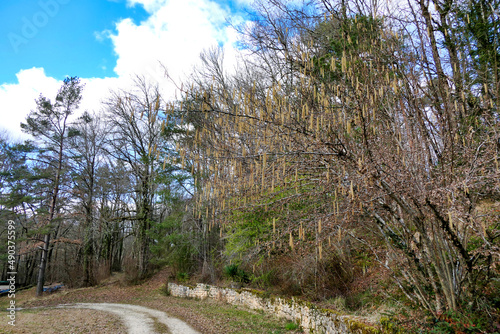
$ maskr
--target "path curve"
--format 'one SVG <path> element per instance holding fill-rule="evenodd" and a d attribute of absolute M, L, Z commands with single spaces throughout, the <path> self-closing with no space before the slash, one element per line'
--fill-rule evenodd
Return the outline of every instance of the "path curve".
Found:
<path fill-rule="evenodd" d="M 98 310 L 115 314 L 121 318 L 127 328 L 130 334 L 157 334 L 154 329 L 154 322 L 155 318 L 159 322 L 167 326 L 171 334 L 202 334 L 195 330 L 186 323 L 178 319 L 169 316 L 165 313 L 157 310 L 135 305 L 125 304 L 101 303 L 77 303 L 75 304 L 70 304 L 60 305 L 57 307 L 66 308 L 82 308 Z"/>

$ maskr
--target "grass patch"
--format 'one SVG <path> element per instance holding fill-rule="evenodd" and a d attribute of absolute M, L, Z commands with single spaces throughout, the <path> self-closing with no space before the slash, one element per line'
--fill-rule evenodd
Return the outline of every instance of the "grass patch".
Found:
<path fill-rule="evenodd" d="M 91 333 L 113 334 L 118 333 L 125 333 L 126 329 L 124 325 L 116 315 L 111 314 L 95 310 L 79 309 L 67 309 L 39 308 L 28 310 L 20 310 L 16 312 L 16 325 L 14 328 L 5 321 L 0 321 L 0 333 L 13 334 L 27 334 L 25 333 L 35 334 L 72 333 L 76 334 Z M 0 315 L 4 319 L 4 313 L 3 309 Z"/>
<path fill-rule="evenodd" d="M 166 325 L 162 323 L 155 318 L 153 318 L 154 322 L 154 329 L 156 333 L 171 334 L 171 332 Z"/>
<path fill-rule="evenodd" d="M 23 310 L 18 314 L 38 318 L 29 329 L 29 333 L 38 333 L 45 326 L 43 312 L 49 312 L 62 317 L 54 317 L 56 322 L 63 324 L 68 324 L 72 318 L 64 315 L 60 309 L 51 309 L 51 307 L 61 304 L 82 303 L 122 303 L 138 305 L 162 311 L 173 317 L 183 320 L 202 333 L 207 334 L 231 333 L 246 334 L 260 333 L 265 334 L 279 334 L 302 333 L 299 329 L 294 332 L 287 329 L 287 321 L 265 313 L 231 305 L 213 300 L 195 300 L 179 298 L 165 295 L 165 287 L 166 277 L 160 277 L 143 283 L 137 286 L 126 286 L 118 282 L 91 288 L 70 289 L 45 296 L 41 298 L 36 298 L 34 289 L 19 292 L 16 296 L 16 307 L 46 307 L 45 309 Z M 167 330 L 159 322 L 155 322 L 155 328 L 157 332 L 163 333 Z M 0 306 L 5 310 L 9 302 L 7 298 L 0 298 Z M 9 333 L 10 328 L 0 326 L 0 333 Z M 72 328 L 76 334 L 86 327 Z M 66 333 L 72 329 L 60 328 L 61 332 Z M 24 325 L 20 324 L 16 329 L 22 330 Z M 96 329 L 92 332 L 101 333 L 100 329 Z M 0 317 L 7 313 L 0 312 Z"/>
<path fill-rule="evenodd" d="M 225 304 L 221 304 L 216 307 L 211 307 L 209 306 L 215 302 L 207 300 L 205 301 L 197 301 L 196 309 L 212 319 L 227 319 L 227 326 L 231 329 L 230 333 L 244 334 L 265 333 L 283 334 L 288 331 L 293 330 L 297 330 L 298 326 L 294 328 L 289 328 L 289 323 L 284 319 L 279 319 L 272 315 L 267 314 L 262 311 L 249 310 L 237 306 Z"/>

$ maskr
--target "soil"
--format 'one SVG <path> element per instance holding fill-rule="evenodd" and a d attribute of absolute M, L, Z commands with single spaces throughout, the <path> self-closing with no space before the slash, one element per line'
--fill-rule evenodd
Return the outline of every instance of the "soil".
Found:
<path fill-rule="evenodd" d="M 25 334 L 47 334 L 60 333 L 89 334 L 93 333 L 112 334 L 128 334 L 127 329 L 122 322 L 119 317 L 111 314 L 94 310 L 56 309 L 45 309 L 22 310 L 17 312 L 16 319 L 16 327 L 8 325 L 3 321 L 0 325 L 0 333 Z"/>
<path fill-rule="evenodd" d="M 164 325 L 167 332 L 173 334 L 200 334 L 184 322 L 178 319 L 169 316 L 165 313 L 160 311 L 136 305 L 122 304 L 98 303 L 79 303 L 72 305 L 60 305 L 59 307 L 67 308 L 90 309 L 104 312 L 105 313 L 111 313 L 119 317 L 128 329 L 128 333 L 133 334 L 154 334 L 158 332 L 155 329 L 155 322 L 158 322 Z"/>
<path fill-rule="evenodd" d="M 126 321 L 118 315 L 118 306 L 121 312 L 128 307 L 130 311 L 137 312 L 140 319 L 151 318 L 143 333 L 154 330 L 154 333 L 169 333 L 168 326 L 172 334 L 176 332 L 176 326 L 164 319 L 177 318 L 188 324 L 191 329 L 203 334 L 237 333 L 243 334 L 272 333 L 292 334 L 302 332 L 286 330 L 287 321 L 268 314 L 211 300 L 202 301 L 178 298 L 165 295 L 164 288 L 169 276 L 169 271 L 162 271 L 149 280 L 139 285 L 127 285 L 122 274 L 114 275 L 97 287 L 65 290 L 46 295 L 41 298 L 36 298 L 34 289 L 24 291 L 16 295 L 16 306 L 24 309 L 16 312 L 16 327 L 9 326 L 6 321 L 0 321 L 0 334 L 29 333 L 47 334 L 52 333 L 128 333 Z M 0 315 L 3 319 L 8 300 L 0 297 Z M 120 304 L 113 307 L 115 313 L 103 312 L 104 304 Z M 94 307 L 102 310 L 88 309 L 90 303 Z M 68 309 L 70 305 L 79 309 Z M 183 330 L 176 333 L 189 333 Z M 63 310 L 58 305 L 65 305 Z M 140 332 L 129 332 L 135 334 Z"/>

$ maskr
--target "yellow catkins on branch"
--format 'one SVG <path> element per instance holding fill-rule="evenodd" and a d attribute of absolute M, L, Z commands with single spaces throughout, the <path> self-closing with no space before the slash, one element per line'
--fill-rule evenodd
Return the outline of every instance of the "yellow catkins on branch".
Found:
<path fill-rule="evenodd" d="M 292 250 L 294 249 L 294 244 L 293 239 L 292 232 L 290 232 L 289 237 L 289 245 Z"/>

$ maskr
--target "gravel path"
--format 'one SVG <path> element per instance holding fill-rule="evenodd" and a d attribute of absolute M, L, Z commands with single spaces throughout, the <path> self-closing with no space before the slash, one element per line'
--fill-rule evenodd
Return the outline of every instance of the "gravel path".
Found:
<path fill-rule="evenodd" d="M 60 305 L 57 307 L 66 308 L 81 308 L 90 309 L 113 313 L 121 318 L 128 330 L 130 334 L 156 334 L 154 327 L 154 322 L 155 320 L 167 326 L 170 334 L 201 334 L 182 321 L 178 319 L 170 317 L 165 313 L 157 310 L 135 305 L 105 303 L 76 303 L 78 304 Z"/>

